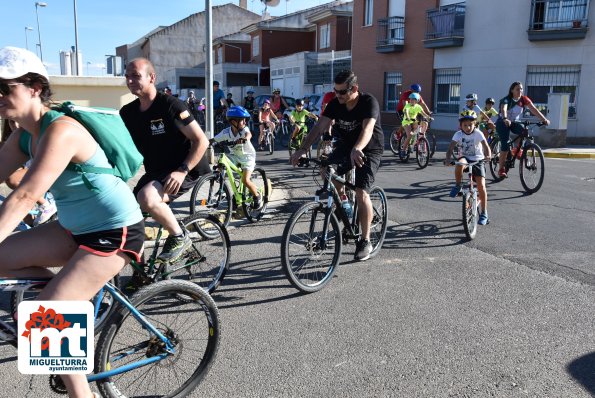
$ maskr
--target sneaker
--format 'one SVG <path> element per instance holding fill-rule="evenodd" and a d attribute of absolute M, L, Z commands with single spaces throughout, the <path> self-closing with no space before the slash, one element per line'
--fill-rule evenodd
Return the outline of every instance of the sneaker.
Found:
<path fill-rule="evenodd" d="M 38 208 L 39 213 L 33 221 L 33 227 L 40 225 L 50 220 L 53 215 L 57 212 L 56 203 L 52 200 L 47 200 L 43 205 L 39 205 Z"/>
<path fill-rule="evenodd" d="M 406 157 L 407 155 L 407 151 L 405 150 L 401 150 L 400 152 L 400 156 L 402 157 Z"/>
<path fill-rule="evenodd" d="M 190 246 L 191 246 L 192 242 L 188 234 L 184 234 L 181 236 L 168 236 L 164 244 L 162 253 L 158 256 L 158 260 L 171 262 L 176 260 L 180 258 Z"/>
<path fill-rule="evenodd" d="M 453 187 L 450 192 L 449 196 L 453 198 L 460 194 L 461 194 L 462 190 L 462 186 L 458 184 L 454 186 Z"/>
<path fill-rule="evenodd" d="M 251 206 L 251 208 L 256 210 L 261 208 L 262 206 L 262 200 L 261 196 L 256 196 L 258 197 L 255 197 Z"/>
<path fill-rule="evenodd" d="M 478 222 L 479 225 L 487 225 L 489 222 L 489 218 L 487 213 L 486 212 L 483 212 L 482 214 L 481 212 Z"/>
<path fill-rule="evenodd" d="M 498 176 L 501 178 L 506 178 L 508 177 L 506 172 L 504 168 L 500 168 L 498 172 Z"/>
<path fill-rule="evenodd" d="M 369 240 L 361 240 L 360 238 L 356 244 L 356 249 L 354 257 L 355 260 L 362 261 L 369 259 L 371 251 L 372 251 L 372 246 Z"/>

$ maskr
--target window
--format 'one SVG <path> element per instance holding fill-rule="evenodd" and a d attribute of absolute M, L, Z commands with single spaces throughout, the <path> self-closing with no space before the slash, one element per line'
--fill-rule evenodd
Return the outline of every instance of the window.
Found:
<path fill-rule="evenodd" d="M 321 49 L 330 47 L 330 24 L 320 25 L 320 39 L 319 48 Z"/>
<path fill-rule="evenodd" d="M 547 112 L 548 93 L 570 93 L 568 118 L 576 118 L 577 96 L 581 68 L 577 65 L 571 66 L 527 66 L 527 76 L 525 84 L 525 93 L 533 102 L 537 109 L 543 112 Z"/>
<path fill-rule="evenodd" d="M 252 57 L 254 57 L 258 56 L 260 51 L 259 48 L 260 47 L 259 42 L 259 36 L 254 36 L 252 39 Z"/>
<path fill-rule="evenodd" d="M 402 73 L 398 72 L 385 72 L 385 83 L 384 106 L 384 111 L 395 111 L 398 103 L 400 93 L 402 90 Z"/>
<path fill-rule="evenodd" d="M 548 29 L 572 28 L 573 21 L 581 21 L 586 18 L 587 8 L 587 0 L 561 0 L 559 1 L 547 1 L 545 4 L 545 19 L 544 28 Z"/>
<path fill-rule="evenodd" d="M 364 0 L 364 18 L 363 25 L 366 26 L 371 26 L 373 21 L 373 0 Z"/>
<path fill-rule="evenodd" d="M 435 70 L 435 101 L 434 108 L 436 113 L 442 113 L 457 114 L 459 110 L 461 78 L 461 68 L 449 68 L 447 69 L 439 69 Z"/>

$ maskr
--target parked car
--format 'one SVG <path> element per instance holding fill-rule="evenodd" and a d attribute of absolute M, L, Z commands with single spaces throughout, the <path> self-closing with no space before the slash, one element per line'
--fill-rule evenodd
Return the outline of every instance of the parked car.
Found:
<path fill-rule="evenodd" d="M 311 94 L 309 95 L 305 95 L 310 97 L 310 111 L 315 114 L 315 115 L 320 116 L 320 112 L 322 101 L 324 95 L 322 94 Z"/>

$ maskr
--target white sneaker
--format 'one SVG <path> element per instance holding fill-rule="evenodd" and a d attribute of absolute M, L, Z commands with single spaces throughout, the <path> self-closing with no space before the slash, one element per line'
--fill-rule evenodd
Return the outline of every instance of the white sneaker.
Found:
<path fill-rule="evenodd" d="M 33 222 L 33 227 L 40 225 L 48 221 L 57 211 L 56 205 L 54 201 L 48 199 L 43 205 L 39 205 L 38 208 L 39 214 L 35 218 Z"/>

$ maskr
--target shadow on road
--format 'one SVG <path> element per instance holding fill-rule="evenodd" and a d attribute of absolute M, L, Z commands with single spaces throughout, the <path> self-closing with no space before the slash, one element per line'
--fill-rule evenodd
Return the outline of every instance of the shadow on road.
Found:
<path fill-rule="evenodd" d="M 567 370 L 569 374 L 583 386 L 586 390 L 588 392 L 595 396 L 595 351 L 590 353 L 576 359 L 567 365 Z"/>

